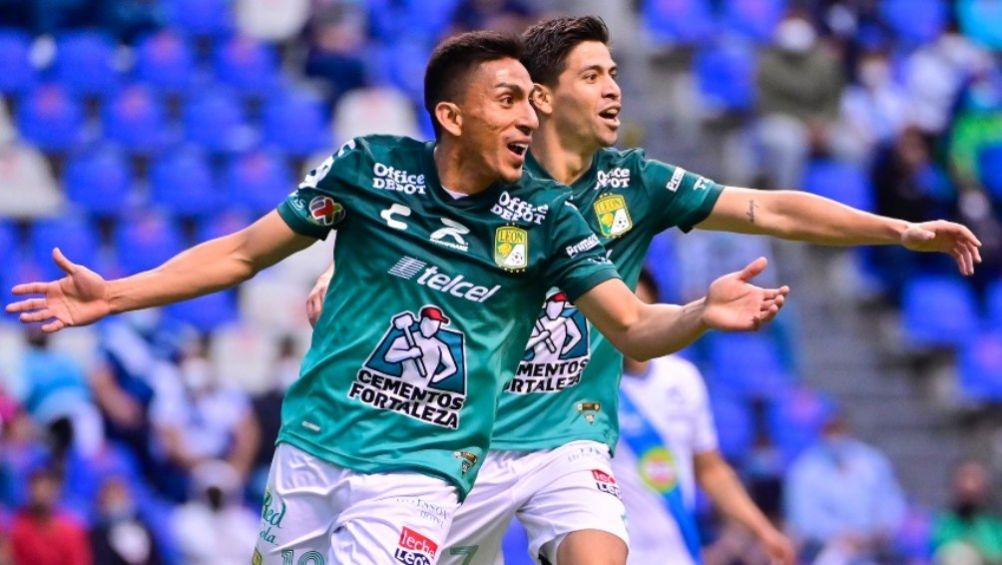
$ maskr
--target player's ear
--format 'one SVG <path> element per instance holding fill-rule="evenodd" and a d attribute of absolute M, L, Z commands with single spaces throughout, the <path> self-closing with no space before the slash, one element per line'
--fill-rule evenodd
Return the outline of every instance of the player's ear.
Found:
<path fill-rule="evenodd" d="M 443 129 L 452 135 L 458 137 L 462 131 L 462 112 L 458 105 L 454 103 L 445 101 L 441 101 L 435 105 L 435 118 L 439 123 Z"/>
<path fill-rule="evenodd" d="M 531 103 L 538 113 L 544 116 L 549 116 L 553 113 L 552 102 L 553 95 L 550 88 L 540 83 L 535 83 L 530 98 Z"/>

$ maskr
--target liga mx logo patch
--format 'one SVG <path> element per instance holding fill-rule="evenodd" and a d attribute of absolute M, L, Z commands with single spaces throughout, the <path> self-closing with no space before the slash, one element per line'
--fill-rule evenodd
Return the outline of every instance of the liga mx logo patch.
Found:
<path fill-rule="evenodd" d="M 423 422 L 451 429 L 458 429 L 460 420 L 459 416 L 466 399 L 467 366 L 465 360 L 465 338 L 464 333 L 446 328 L 451 322 L 448 315 L 437 305 L 426 305 L 415 314 L 409 311 L 402 312 L 392 317 L 387 331 L 358 373 L 348 392 L 348 397 L 380 410 L 389 410 Z"/>
<path fill-rule="evenodd" d="M 342 205 L 338 203 L 328 196 L 320 195 L 313 198 L 309 204 L 309 211 L 312 222 L 321 226 L 328 227 L 333 225 L 344 217 L 344 209 Z"/>
<path fill-rule="evenodd" d="M 438 545 L 432 540 L 425 536 L 407 527 L 403 527 L 399 538 L 398 547 L 395 551 L 394 556 L 397 561 L 409 565 L 430 565 L 435 562 L 438 549 Z"/>
<path fill-rule="evenodd" d="M 524 229 L 512 226 L 501 226 L 496 229 L 494 247 L 494 259 L 497 265 L 507 271 L 515 272 L 525 270 L 528 262 L 528 233 Z"/>
<path fill-rule="evenodd" d="M 598 199 L 593 206 L 602 235 L 607 238 L 617 238 L 631 229 L 633 225 L 625 199 L 622 195 L 614 194 L 605 194 Z"/>

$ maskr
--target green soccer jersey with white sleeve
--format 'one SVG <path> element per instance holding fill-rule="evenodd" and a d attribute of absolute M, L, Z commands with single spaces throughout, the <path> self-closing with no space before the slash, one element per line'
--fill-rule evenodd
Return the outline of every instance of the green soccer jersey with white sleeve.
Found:
<path fill-rule="evenodd" d="M 618 390 L 623 361 L 622 354 L 573 307 L 571 293 L 552 288 L 533 325 L 528 345 L 514 378 L 505 387 L 490 448 L 500 450 L 532 451 L 555 448 L 575 440 L 595 440 L 614 448 L 618 438 Z M 588 172 L 570 186 L 572 200 L 593 230 L 595 238 L 570 251 L 587 252 L 603 243 L 627 285 L 635 289 L 651 241 L 659 232 L 675 226 L 687 232 L 709 215 L 722 189 L 716 182 L 674 166 L 647 158 L 642 150 L 618 150 L 609 148 L 598 151 Z M 525 167 L 529 173 L 544 178 L 552 178 L 530 154 Z"/>
<path fill-rule="evenodd" d="M 470 488 L 488 445 L 500 390 L 516 370 L 533 326 L 533 314 L 551 286 L 560 286 L 572 300 L 602 282 L 619 276 L 599 245 L 580 252 L 569 251 L 594 237 L 580 213 L 568 200 L 567 187 L 526 175 L 516 184 L 496 183 L 478 194 L 456 199 L 442 188 L 437 176 L 432 144 L 401 137 L 371 136 L 354 139 L 311 173 L 277 210 L 295 232 L 322 239 L 332 230 L 338 231 L 334 257 L 337 267 L 298 378 L 285 395 L 279 439 L 340 467 L 367 473 L 405 471 L 437 475 L 456 484 L 462 498 Z"/>

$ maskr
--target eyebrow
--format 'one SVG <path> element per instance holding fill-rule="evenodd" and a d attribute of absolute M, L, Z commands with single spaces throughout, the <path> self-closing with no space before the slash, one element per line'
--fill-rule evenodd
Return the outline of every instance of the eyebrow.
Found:
<path fill-rule="evenodd" d="M 525 89 L 520 85 L 515 83 L 505 82 L 501 82 L 494 85 L 494 89 L 509 89 L 517 93 L 521 94 L 525 94 Z"/>
<path fill-rule="evenodd" d="M 606 68 L 599 64 L 593 64 L 588 66 L 587 66 L 580 70 L 579 73 L 580 74 L 591 71 L 596 71 L 601 72 L 606 70 Z M 618 65 L 614 64 L 608 68 L 609 74 L 618 70 Z"/>

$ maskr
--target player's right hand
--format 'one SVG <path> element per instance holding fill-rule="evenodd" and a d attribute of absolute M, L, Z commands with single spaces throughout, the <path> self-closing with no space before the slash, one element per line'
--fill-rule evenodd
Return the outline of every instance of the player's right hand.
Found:
<path fill-rule="evenodd" d="M 308 319 L 311 326 L 315 326 L 321 314 L 325 296 L 330 282 L 330 277 L 325 274 L 319 277 L 309 294 L 306 303 Z"/>
<path fill-rule="evenodd" d="M 87 325 L 107 316 L 111 310 L 107 296 L 108 284 L 100 275 L 83 266 L 70 262 L 57 247 L 52 254 L 55 264 L 68 275 L 56 281 L 19 284 L 12 289 L 13 294 L 20 296 L 33 295 L 43 295 L 42 298 L 27 298 L 7 305 L 6 311 L 10 313 L 20 313 L 19 320 L 24 323 L 44 322 L 40 329 L 47 334 L 58 331 L 65 327 Z"/>

